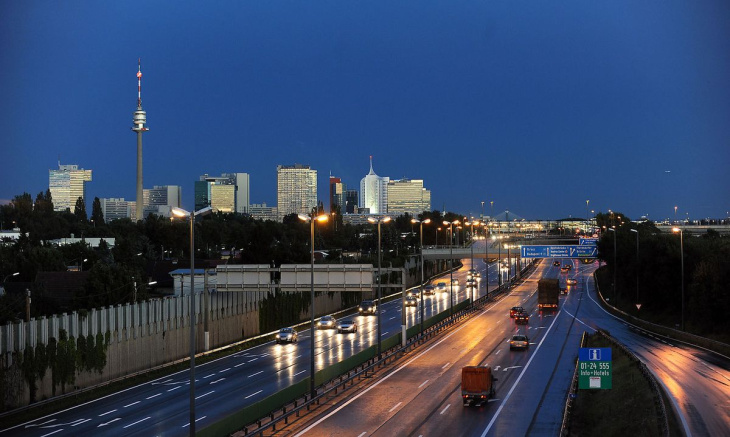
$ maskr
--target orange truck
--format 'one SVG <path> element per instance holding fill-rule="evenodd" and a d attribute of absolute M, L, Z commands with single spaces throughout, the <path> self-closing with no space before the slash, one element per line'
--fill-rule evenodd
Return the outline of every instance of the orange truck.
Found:
<path fill-rule="evenodd" d="M 480 406 L 495 396 L 494 382 L 496 381 L 489 366 L 468 366 L 462 368 L 462 376 L 461 389 L 464 406 L 474 405 Z"/>

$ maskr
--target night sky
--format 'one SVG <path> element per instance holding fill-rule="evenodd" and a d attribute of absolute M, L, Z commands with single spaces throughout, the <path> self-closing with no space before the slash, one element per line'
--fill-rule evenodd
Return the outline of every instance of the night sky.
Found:
<path fill-rule="evenodd" d="M 48 172 L 60 162 L 93 170 L 93 181 L 87 185 L 88 206 L 93 197 L 135 198 L 136 135 L 130 130 L 137 97 L 137 58 L 142 57 L 142 99 L 150 131 L 144 135 L 144 185 L 182 185 L 184 208 L 193 208 L 193 183 L 203 173 L 244 172 L 251 174 L 251 203 L 276 204 L 276 165 L 307 164 L 318 171 L 319 198 L 328 206 L 328 175 L 333 174 L 355 190 L 368 171 L 370 154 L 378 176 L 423 179 L 432 193 L 432 208 L 479 215 L 482 202 L 494 201 L 494 214 L 506 210 L 530 220 L 585 216 L 586 209 L 619 211 L 634 219 L 646 214 L 651 219 L 679 218 L 726 217 L 730 206 L 730 6 L 727 0 L 679 1 L 319 1 L 240 1 L 208 2 L 78 2 L 7 1 L 0 3 L 0 119 L 2 168 L 0 198 L 4 201 L 24 192 L 35 194 L 48 188 Z"/>

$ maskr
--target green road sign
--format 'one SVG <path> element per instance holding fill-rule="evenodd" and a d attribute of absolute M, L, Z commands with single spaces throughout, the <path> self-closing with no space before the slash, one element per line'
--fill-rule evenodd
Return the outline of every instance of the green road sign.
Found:
<path fill-rule="evenodd" d="M 578 372 L 579 380 L 579 389 L 612 389 L 612 371 L 611 348 L 579 348 Z"/>

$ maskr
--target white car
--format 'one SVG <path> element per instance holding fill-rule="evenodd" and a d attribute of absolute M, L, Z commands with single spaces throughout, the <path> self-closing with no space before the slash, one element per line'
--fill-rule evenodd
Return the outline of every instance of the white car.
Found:
<path fill-rule="evenodd" d="M 336 319 L 332 316 L 324 316 L 319 319 L 319 320 L 317 324 L 317 328 L 320 329 L 334 329 L 336 324 Z"/>
<path fill-rule="evenodd" d="M 438 282 L 436 286 L 436 290 L 439 291 L 446 292 L 447 290 L 447 288 L 446 283 L 442 282 Z"/>
<path fill-rule="evenodd" d="M 353 320 L 351 320 L 347 319 L 349 320 L 344 320 L 340 321 L 337 325 L 337 332 L 340 333 L 356 333 L 357 331 L 357 323 Z"/>

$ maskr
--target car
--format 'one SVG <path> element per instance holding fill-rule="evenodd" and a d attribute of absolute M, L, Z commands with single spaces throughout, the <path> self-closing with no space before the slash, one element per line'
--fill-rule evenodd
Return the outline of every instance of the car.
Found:
<path fill-rule="evenodd" d="M 567 279 L 566 280 L 566 284 L 569 285 L 577 285 L 577 280 L 574 278 L 569 278 Z"/>
<path fill-rule="evenodd" d="M 564 273 L 569 271 L 571 269 L 566 265 L 565 265 L 561 267 L 561 272 L 563 272 Z"/>
<path fill-rule="evenodd" d="M 554 261 L 553 264 L 553 266 L 559 266 L 557 267 L 561 266 L 561 265 L 560 261 Z"/>
<path fill-rule="evenodd" d="M 529 338 L 525 335 L 517 334 L 512 336 L 509 342 L 510 346 L 510 350 L 520 349 L 525 350 L 529 347 Z"/>
<path fill-rule="evenodd" d="M 472 278 L 470 278 L 466 280 L 466 286 L 467 288 L 472 287 L 476 287 L 477 285 L 476 279 Z"/>
<path fill-rule="evenodd" d="M 460 283 L 458 278 L 456 278 L 451 282 L 452 286 L 459 286 L 460 284 Z"/>
<path fill-rule="evenodd" d="M 467 278 L 471 278 L 476 274 L 476 270 L 472 268 L 473 269 L 469 269 L 467 273 Z"/>
<path fill-rule="evenodd" d="M 298 339 L 298 335 L 296 330 L 290 327 L 286 328 L 281 328 L 277 334 L 276 333 L 275 340 L 276 344 L 287 343 L 297 343 Z"/>
<path fill-rule="evenodd" d="M 447 288 L 446 283 L 442 282 L 438 282 L 440 283 L 437 283 L 436 288 L 437 291 L 441 291 L 446 292 L 447 290 Z"/>
<path fill-rule="evenodd" d="M 424 296 L 431 295 L 435 295 L 435 287 L 432 285 L 427 285 L 423 287 L 423 294 Z"/>
<path fill-rule="evenodd" d="M 524 325 L 528 324 L 529 320 L 529 314 L 526 312 L 521 312 L 515 315 L 515 323 L 518 324 L 524 324 Z"/>
<path fill-rule="evenodd" d="M 338 333 L 353 333 L 357 332 L 357 323 L 353 320 L 349 319 L 347 320 L 343 320 L 338 323 L 336 328 Z"/>
<path fill-rule="evenodd" d="M 358 311 L 360 315 L 373 315 L 377 313 L 377 306 L 374 301 L 370 300 L 363 300 L 359 306 Z"/>
<path fill-rule="evenodd" d="M 565 264 L 564 263 L 563 268 L 567 268 L 565 269 L 570 270 L 572 269 L 572 264 Z"/>
<path fill-rule="evenodd" d="M 416 307 L 418 303 L 418 299 L 412 296 L 407 296 L 404 301 L 405 308 L 406 307 Z"/>
<path fill-rule="evenodd" d="M 336 325 L 336 319 L 332 316 L 327 315 L 329 316 L 324 316 L 319 319 L 317 323 L 317 328 L 320 329 L 334 329 Z"/>
<path fill-rule="evenodd" d="M 420 296 L 420 292 L 422 292 L 418 289 L 411 289 L 406 292 L 406 297 L 410 297 L 419 298 Z"/>
<path fill-rule="evenodd" d="M 524 308 L 520 306 L 515 306 L 510 309 L 510 314 L 509 312 L 510 318 L 514 318 L 517 314 L 525 312 Z"/>

